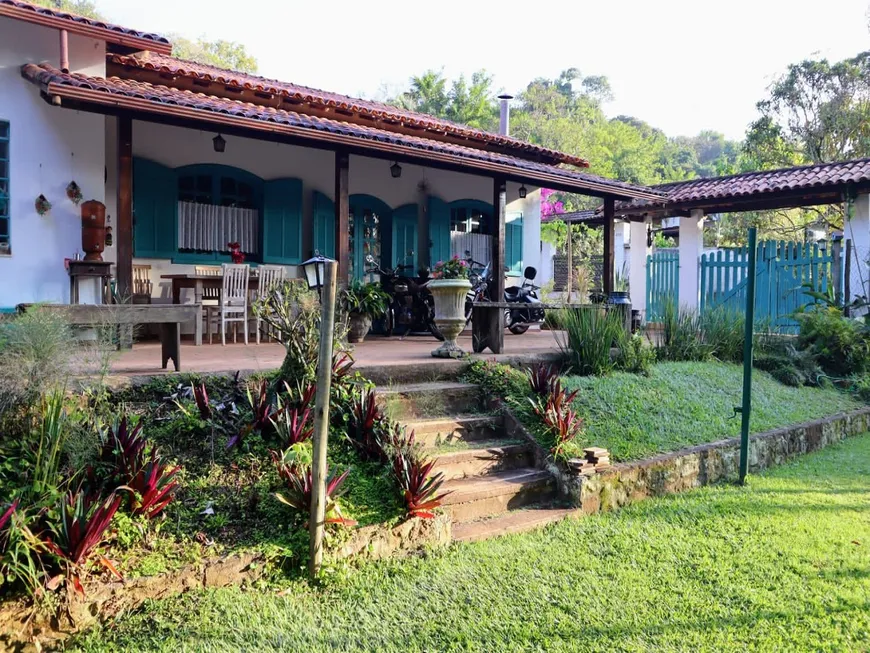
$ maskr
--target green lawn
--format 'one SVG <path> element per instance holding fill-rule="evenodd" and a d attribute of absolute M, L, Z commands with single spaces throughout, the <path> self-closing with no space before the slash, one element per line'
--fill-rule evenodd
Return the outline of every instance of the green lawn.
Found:
<path fill-rule="evenodd" d="M 575 403 L 586 424 L 584 443 L 607 448 L 617 460 L 630 460 L 739 435 L 741 419 L 729 419 L 733 414 L 733 407 L 741 404 L 743 366 L 720 363 L 661 363 L 653 366 L 651 376 L 647 377 L 626 373 L 615 373 L 606 377 L 568 377 L 565 382 L 567 388 L 581 390 Z M 848 395 L 834 389 L 794 388 L 783 385 L 761 371 L 753 370 L 752 432 L 760 432 L 857 408 L 861 405 Z"/>
<path fill-rule="evenodd" d="M 81 650 L 175 651 L 272 650 L 301 651 L 411 651 L 768 650 L 866 650 L 870 637 L 870 442 L 869 433 L 750 480 L 748 487 L 719 486 L 638 504 L 619 512 L 558 524 L 543 531 L 455 547 L 427 557 L 370 564 L 315 589 L 302 582 L 293 583 L 280 597 L 275 589 L 209 591 L 155 604 L 77 642 Z"/>

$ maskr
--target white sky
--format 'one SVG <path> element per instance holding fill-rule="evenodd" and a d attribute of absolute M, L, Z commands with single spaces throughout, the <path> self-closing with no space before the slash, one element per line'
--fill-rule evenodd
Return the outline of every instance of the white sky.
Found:
<path fill-rule="evenodd" d="M 870 48 L 867 13 L 870 0 L 627 0 L 606 2 L 583 0 L 537 0 L 527 3 L 492 0 L 431 0 L 427 2 L 368 2 L 341 0 L 233 0 L 97 0 L 98 7 L 110 20 L 129 28 L 242 42 L 259 61 L 259 74 L 344 94 L 374 96 L 385 86 L 393 91 L 406 87 L 408 78 L 429 68 L 443 69 L 448 77 L 485 68 L 495 77 L 496 88 L 516 94 L 535 76 L 553 77 L 572 66 L 589 75 L 607 75 L 616 99 L 606 108 L 609 115 L 628 114 L 642 119 L 672 135 L 691 135 L 709 127 L 737 140 L 756 115 L 755 106 L 772 80 L 790 63 L 818 54 L 836 61 Z"/>

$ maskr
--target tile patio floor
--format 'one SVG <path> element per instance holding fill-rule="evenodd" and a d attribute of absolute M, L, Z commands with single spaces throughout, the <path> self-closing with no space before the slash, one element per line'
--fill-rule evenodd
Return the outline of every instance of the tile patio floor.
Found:
<path fill-rule="evenodd" d="M 283 360 L 284 350 L 279 343 L 267 343 L 246 345 L 228 343 L 225 347 L 219 344 L 195 346 L 190 342 L 182 342 L 182 372 L 205 372 L 266 371 L 277 369 Z M 368 336 L 365 342 L 355 345 L 353 353 L 357 368 L 396 365 L 436 365 L 442 360 L 433 358 L 430 352 L 440 344 L 432 336 L 409 336 L 402 340 L 397 337 Z M 133 349 L 120 353 L 112 362 L 111 376 L 130 377 L 160 375 L 171 371 L 163 370 L 160 365 L 160 345 L 157 341 L 134 344 Z M 555 353 L 559 349 L 552 331 L 529 330 L 526 334 L 518 336 L 505 332 L 505 356 L 528 355 Z M 471 353 L 471 336 L 469 331 L 459 337 L 459 346 Z M 484 354 L 471 354 L 475 358 L 494 358 L 488 349 Z"/>

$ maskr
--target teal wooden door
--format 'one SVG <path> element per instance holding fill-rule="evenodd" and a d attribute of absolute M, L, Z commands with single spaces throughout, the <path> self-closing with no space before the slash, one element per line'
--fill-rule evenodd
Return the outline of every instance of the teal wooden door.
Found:
<path fill-rule="evenodd" d="M 417 243 L 417 204 L 407 204 L 393 211 L 392 220 L 392 260 L 394 264 L 407 266 L 400 272 L 405 276 L 415 276 L 418 262 Z"/>
<path fill-rule="evenodd" d="M 322 193 L 314 190 L 313 207 L 313 242 L 315 253 L 334 259 L 335 255 L 335 214 L 333 201 Z"/>
<path fill-rule="evenodd" d="M 391 211 L 388 205 L 375 196 L 361 194 L 350 196 L 349 232 L 351 256 L 349 278 L 371 282 L 377 280 L 377 275 L 365 271 L 372 266 L 365 261 L 370 255 L 376 264 L 389 266 L 390 262 L 382 259 L 383 233 L 390 234 Z"/>

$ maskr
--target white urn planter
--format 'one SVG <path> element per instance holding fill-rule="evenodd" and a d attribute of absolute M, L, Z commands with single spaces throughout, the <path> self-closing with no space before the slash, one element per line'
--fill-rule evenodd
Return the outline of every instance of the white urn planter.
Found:
<path fill-rule="evenodd" d="M 464 328 L 466 323 L 465 314 L 465 302 L 466 296 L 471 287 L 471 283 L 466 279 L 436 279 L 428 282 L 427 287 L 432 293 L 434 301 L 434 320 L 439 330 L 444 337 L 444 341 L 440 347 L 432 351 L 432 356 L 444 358 L 461 358 L 468 354 L 455 343 L 457 338 Z"/>

